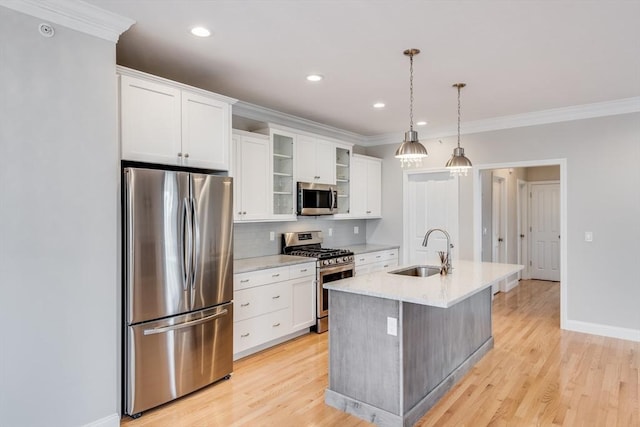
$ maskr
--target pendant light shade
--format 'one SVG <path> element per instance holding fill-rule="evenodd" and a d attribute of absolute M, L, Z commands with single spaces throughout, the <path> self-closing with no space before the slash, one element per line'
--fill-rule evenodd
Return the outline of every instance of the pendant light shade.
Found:
<path fill-rule="evenodd" d="M 467 171 L 472 167 L 472 162 L 464 155 L 464 149 L 460 147 L 460 123 L 461 119 L 460 110 L 460 92 L 461 88 L 465 87 L 466 83 L 457 83 L 452 86 L 457 88 L 458 94 L 458 116 L 457 139 L 457 146 L 454 150 L 452 156 L 446 164 L 446 168 L 450 169 L 451 175 L 467 175 Z"/>
<path fill-rule="evenodd" d="M 418 133 L 413 130 L 413 57 L 421 52 L 419 49 L 406 49 L 403 53 L 410 58 L 410 129 L 405 134 L 404 140 L 398 149 L 396 150 L 395 157 L 399 159 L 403 168 L 405 167 L 420 166 L 422 163 L 422 159 L 428 155 L 426 148 L 419 142 Z"/>

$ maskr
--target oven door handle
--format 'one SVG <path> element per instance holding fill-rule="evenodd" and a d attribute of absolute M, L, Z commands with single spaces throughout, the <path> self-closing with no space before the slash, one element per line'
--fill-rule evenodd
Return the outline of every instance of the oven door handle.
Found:
<path fill-rule="evenodd" d="M 354 264 L 352 263 L 348 263 L 350 264 L 346 264 L 333 267 L 322 267 L 319 273 L 320 273 L 321 277 L 323 275 L 330 274 L 347 271 L 352 270 L 354 270 Z"/>

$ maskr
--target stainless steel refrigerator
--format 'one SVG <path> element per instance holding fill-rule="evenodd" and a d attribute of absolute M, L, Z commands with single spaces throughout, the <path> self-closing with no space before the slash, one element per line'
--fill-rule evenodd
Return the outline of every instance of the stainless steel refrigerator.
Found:
<path fill-rule="evenodd" d="M 203 387 L 229 375 L 232 371 L 233 327 L 233 267 L 232 178 L 194 172 L 134 167 L 123 167 L 123 194 L 124 350 L 124 413 L 136 417 L 142 412 Z"/>

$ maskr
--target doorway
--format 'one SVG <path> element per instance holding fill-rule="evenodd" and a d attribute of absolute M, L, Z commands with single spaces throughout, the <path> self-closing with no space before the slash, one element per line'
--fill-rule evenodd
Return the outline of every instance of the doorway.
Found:
<path fill-rule="evenodd" d="M 561 328 L 565 328 L 567 320 L 567 273 L 566 269 L 567 251 L 566 239 L 559 238 L 567 228 L 566 211 L 566 159 L 553 159 L 547 160 L 479 165 L 474 167 L 473 180 L 474 204 L 473 235 L 474 259 L 488 261 L 490 252 L 492 259 L 494 249 L 499 257 L 499 242 L 492 246 L 494 236 L 503 237 L 492 231 L 494 220 L 488 225 L 483 215 L 494 210 L 499 201 L 491 199 L 488 205 L 486 193 L 490 187 L 492 193 L 495 185 L 496 191 L 503 192 L 493 178 L 487 179 L 487 175 L 491 176 L 493 171 L 498 170 L 502 173 L 514 173 L 507 181 L 506 190 L 509 200 L 507 227 L 507 234 L 504 247 L 506 254 L 505 262 L 525 264 L 533 263 L 533 236 L 528 227 L 532 226 L 533 214 L 528 208 L 532 198 L 531 184 L 537 181 L 554 181 L 543 178 L 538 178 L 532 173 L 532 178 L 522 173 L 522 169 L 543 170 L 553 166 L 558 176 L 555 181 L 556 189 L 544 188 L 545 194 L 540 194 L 547 206 L 555 206 L 555 217 L 541 217 L 548 242 L 540 252 L 541 263 L 559 276 L 553 280 L 560 280 L 560 310 Z M 524 270 L 521 275 L 508 278 L 503 290 L 507 291 L 516 286 L 520 278 L 529 278 L 528 271 Z M 550 257 L 554 253 L 558 255 L 554 264 Z M 551 241 L 551 232 L 555 233 L 555 242 Z"/>

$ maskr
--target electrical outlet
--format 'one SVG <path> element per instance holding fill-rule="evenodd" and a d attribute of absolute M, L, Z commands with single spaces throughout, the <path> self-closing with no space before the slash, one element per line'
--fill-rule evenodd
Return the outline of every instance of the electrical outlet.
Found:
<path fill-rule="evenodd" d="M 354 234 L 359 234 L 359 228 L 358 226 L 354 226 Z"/>
<path fill-rule="evenodd" d="M 387 333 L 388 335 L 397 336 L 397 330 L 398 326 L 397 323 L 398 319 L 396 318 L 391 317 L 387 317 Z"/>
<path fill-rule="evenodd" d="M 593 240 L 593 232 L 585 232 L 585 242 L 592 242 Z"/>
<path fill-rule="evenodd" d="M 333 228 L 329 228 L 328 231 L 328 236 L 332 236 L 333 234 Z"/>
<path fill-rule="evenodd" d="M 274 231 L 270 231 L 270 241 L 274 241 L 275 239 L 275 233 Z"/>

